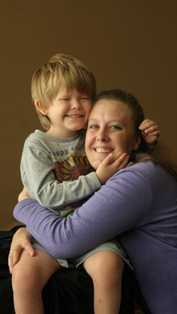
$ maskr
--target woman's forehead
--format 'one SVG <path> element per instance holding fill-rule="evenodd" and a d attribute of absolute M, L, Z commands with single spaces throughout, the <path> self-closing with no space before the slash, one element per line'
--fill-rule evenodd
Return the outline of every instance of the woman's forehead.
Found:
<path fill-rule="evenodd" d="M 125 117 L 125 116 L 129 117 L 131 116 L 131 112 L 127 105 L 122 102 L 117 100 L 103 99 L 104 100 L 100 100 L 96 103 L 94 105 L 91 111 L 89 118 L 89 120 L 94 119 L 100 120 L 101 118 L 105 116 L 110 119 L 117 119 L 121 117 Z"/>

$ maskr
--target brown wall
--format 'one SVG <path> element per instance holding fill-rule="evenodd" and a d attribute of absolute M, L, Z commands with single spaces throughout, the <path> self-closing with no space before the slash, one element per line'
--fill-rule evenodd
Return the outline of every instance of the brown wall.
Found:
<path fill-rule="evenodd" d="M 132 1 L 91 1 L 79 1 L 75 0 L 69 1 L 6 1 L 0 1 L 0 92 L 1 144 L 0 165 L 1 169 L 0 192 L 1 209 L 0 214 L 0 230 L 9 228 L 17 223 L 12 216 L 12 211 L 21 187 L 19 168 L 21 153 L 24 141 L 28 134 L 40 126 L 34 109 L 31 103 L 30 92 L 30 82 L 32 74 L 36 68 L 57 52 L 61 52 L 72 55 L 82 60 L 94 73 L 98 82 L 98 90 L 108 88 L 119 87 L 130 91 L 136 95 L 144 106 L 146 116 L 156 120 L 162 132 L 162 138 L 172 152 L 177 158 L 177 147 L 176 143 L 177 129 L 176 119 L 177 113 L 176 99 L 177 47 L 177 6 L 176 1 Z"/>

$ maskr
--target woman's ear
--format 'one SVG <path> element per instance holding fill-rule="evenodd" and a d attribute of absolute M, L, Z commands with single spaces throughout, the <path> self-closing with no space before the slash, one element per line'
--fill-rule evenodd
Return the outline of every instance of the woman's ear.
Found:
<path fill-rule="evenodd" d="M 35 100 L 34 104 L 37 110 L 41 112 L 43 115 L 47 116 L 48 114 L 48 109 L 42 106 L 39 100 Z"/>
<path fill-rule="evenodd" d="M 137 150 L 139 148 L 141 141 L 141 140 L 140 136 L 137 136 L 136 140 L 135 138 L 135 143 L 133 149 L 133 150 Z"/>

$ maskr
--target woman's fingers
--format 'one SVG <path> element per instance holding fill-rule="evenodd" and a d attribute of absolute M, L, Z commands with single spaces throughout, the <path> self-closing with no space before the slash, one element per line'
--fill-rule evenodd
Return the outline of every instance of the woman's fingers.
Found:
<path fill-rule="evenodd" d="M 12 273 L 13 268 L 15 264 L 17 264 L 20 258 L 22 249 L 20 246 L 16 248 L 11 248 L 8 258 L 8 264 L 10 273 Z"/>
<path fill-rule="evenodd" d="M 21 228 L 17 230 L 17 231 L 14 235 L 12 241 L 8 258 L 8 262 L 10 274 L 13 270 L 13 267 L 17 264 L 20 259 L 22 251 L 25 250 L 26 250 L 31 257 L 34 256 L 35 256 L 35 251 L 31 243 L 31 236 L 27 230 L 25 229 L 27 228 Z"/>

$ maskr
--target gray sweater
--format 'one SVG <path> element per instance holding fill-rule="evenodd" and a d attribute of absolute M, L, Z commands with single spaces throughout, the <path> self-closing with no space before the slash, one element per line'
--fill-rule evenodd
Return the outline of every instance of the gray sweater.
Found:
<path fill-rule="evenodd" d="M 85 137 L 85 130 L 82 130 L 70 138 L 64 139 L 59 139 L 48 135 L 40 130 L 36 130 L 35 132 L 29 135 L 25 142 L 22 154 L 21 163 L 21 177 L 23 184 L 27 190 L 30 197 L 38 201 L 41 205 L 53 210 L 63 209 L 68 205 L 74 203 L 89 196 L 99 189 L 101 185 L 95 173 L 89 164 L 86 156 L 84 147 Z M 78 204 L 72 206 L 75 208 Z"/>

